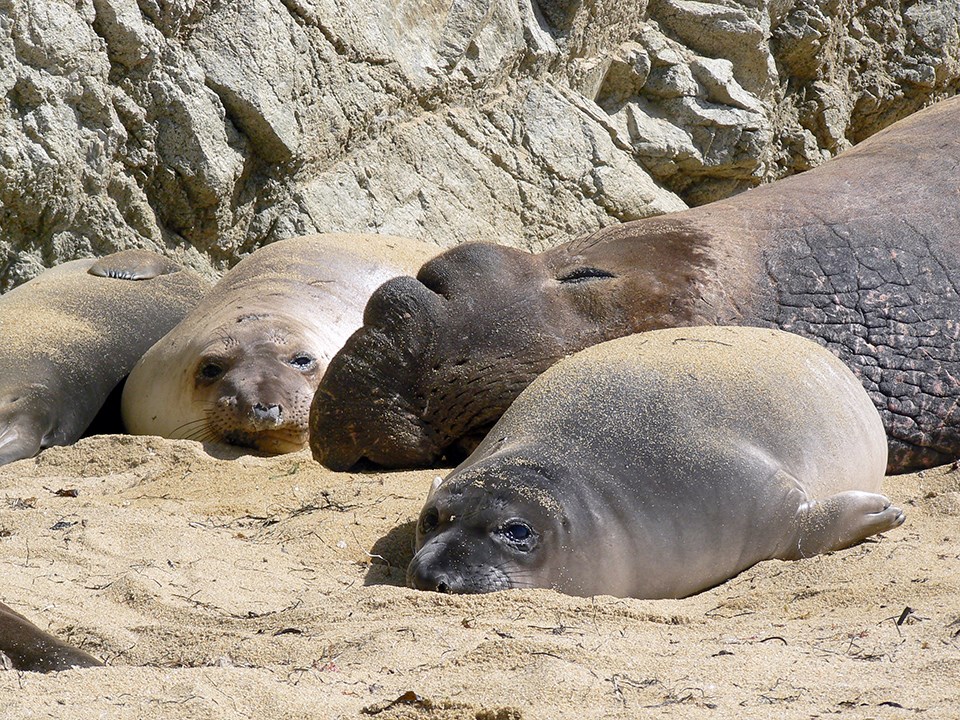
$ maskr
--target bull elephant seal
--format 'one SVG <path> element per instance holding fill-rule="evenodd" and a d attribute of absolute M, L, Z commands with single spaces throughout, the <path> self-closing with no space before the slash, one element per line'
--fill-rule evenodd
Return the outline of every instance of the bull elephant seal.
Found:
<path fill-rule="evenodd" d="M 333 361 L 315 399 L 312 422 L 314 457 L 334 470 L 348 468 L 362 458 L 389 467 L 426 465 L 471 447 L 529 382 L 559 359 L 586 346 L 631 333 L 664 327 L 723 324 L 777 327 L 815 338 L 840 357 L 861 380 L 881 413 L 889 440 L 891 473 L 940 464 L 960 456 L 960 207 L 956 190 L 960 169 L 960 97 L 942 102 L 893 125 L 814 170 L 694 209 L 614 226 L 536 255 L 488 244 L 457 246 L 424 266 L 417 277 L 392 280 L 371 297 L 363 326 Z"/>
<path fill-rule="evenodd" d="M 32 456 L 46 446 L 71 444 L 81 437 L 108 397 L 148 348 L 180 321 L 200 299 L 207 285 L 198 275 L 155 253 L 130 249 L 101 258 L 72 261 L 59 265 L 0 297 L 0 464 Z"/>
<path fill-rule="evenodd" d="M 23 671 L 46 672 L 97 666 L 103 666 L 102 662 L 85 652 L 68 645 L 49 633 L 45 632 L 5 604 L 0 603 L 0 652 L 10 660 L 14 669 Z"/>
<path fill-rule="evenodd" d="M 747 327 L 692 327 L 654 331 L 607 342 L 584 350 L 552 367 L 524 391 L 472 455 L 433 490 L 421 514 L 417 531 L 418 551 L 408 567 L 407 583 L 416 588 L 452 592 L 482 592 L 518 587 L 545 587 L 580 596 L 604 594 L 642 598 L 679 598 L 707 589 L 766 559 L 795 559 L 842 548 L 903 523 L 904 513 L 878 492 L 886 465 L 887 445 L 880 417 L 860 383 L 836 357 L 809 340 L 782 331 Z"/>
<path fill-rule="evenodd" d="M 375 288 L 390 278 L 415 269 L 438 250 L 426 244 L 389 236 L 329 234 L 295 238 L 276 242 L 259 249 L 227 272 L 192 313 L 145 355 L 130 374 L 121 399 L 123 418 L 128 432 L 229 444 L 274 454 L 297 451 L 306 445 L 310 402 L 329 361 L 350 334 L 361 325 L 364 305 Z"/>

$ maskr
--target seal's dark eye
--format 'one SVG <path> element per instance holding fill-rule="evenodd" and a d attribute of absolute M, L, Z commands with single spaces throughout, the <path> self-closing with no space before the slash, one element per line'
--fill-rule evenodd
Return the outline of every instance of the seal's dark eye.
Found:
<path fill-rule="evenodd" d="M 587 282 L 594 280 L 617 278 L 616 275 L 608 271 L 592 267 L 579 267 L 564 273 L 556 278 L 561 283 L 569 284 Z"/>
<path fill-rule="evenodd" d="M 504 529 L 504 534 L 510 539 L 514 541 L 523 541 L 529 538 L 532 533 L 528 526 L 521 524 L 513 524 Z"/>
<path fill-rule="evenodd" d="M 200 366 L 199 375 L 202 379 L 213 380 L 220 376 L 223 372 L 223 368 L 218 364 L 214 362 L 207 362 Z"/>
<path fill-rule="evenodd" d="M 498 532 L 505 540 L 519 550 L 525 552 L 532 550 L 536 540 L 535 534 L 531 527 L 524 522 L 513 520 L 509 521 L 499 528 Z"/>
<path fill-rule="evenodd" d="M 292 366 L 302 371 L 308 371 L 313 369 L 316 364 L 316 360 L 312 356 L 305 354 L 298 354 L 292 358 L 289 362 Z"/>
<path fill-rule="evenodd" d="M 439 523 L 439 514 L 435 507 L 424 510 L 420 520 L 420 530 L 421 534 L 425 535 L 435 530 Z"/>

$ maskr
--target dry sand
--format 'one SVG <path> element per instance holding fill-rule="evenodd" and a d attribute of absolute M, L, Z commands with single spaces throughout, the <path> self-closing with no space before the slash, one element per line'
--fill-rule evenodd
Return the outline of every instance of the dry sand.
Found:
<path fill-rule="evenodd" d="M 102 435 L 0 468 L 0 598 L 44 627 L 107 661 L 108 667 L 46 675 L 0 670 L 0 718 L 21 718 L 475 718 L 479 719 L 641 717 L 694 718 L 774 717 L 781 718 L 960 718 L 960 471 L 944 468 L 887 479 L 885 490 L 909 515 L 903 528 L 849 550 L 798 562 L 765 562 L 710 592 L 678 602 L 570 598 L 548 591 L 516 591 L 477 597 L 453 597 L 404 589 L 402 573 L 411 553 L 413 522 L 435 472 L 355 474 L 326 472 L 304 453 L 276 458 L 215 458 L 194 442 Z"/>

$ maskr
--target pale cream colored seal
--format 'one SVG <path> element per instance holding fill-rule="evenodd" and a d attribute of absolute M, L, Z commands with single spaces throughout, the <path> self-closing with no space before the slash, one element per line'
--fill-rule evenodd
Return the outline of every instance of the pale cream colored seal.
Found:
<path fill-rule="evenodd" d="M 413 272 L 440 249 L 427 244 L 390 236 L 339 234 L 323 234 L 279 241 L 257 250 L 224 275 L 200 305 L 141 359 L 129 376 L 122 399 L 123 420 L 129 432 L 236 445 L 272 454 L 299 450 L 306 445 L 309 410 L 313 395 L 330 359 L 362 322 L 364 304 L 381 283 L 398 275 Z"/>

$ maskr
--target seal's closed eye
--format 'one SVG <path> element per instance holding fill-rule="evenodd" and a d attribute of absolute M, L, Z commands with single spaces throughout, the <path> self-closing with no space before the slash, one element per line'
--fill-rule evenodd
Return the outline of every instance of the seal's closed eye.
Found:
<path fill-rule="evenodd" d="M 557 277 L 558 282 L 566 284 L 580 283 L 603 279 L 612 279 L 617 277 L 615 274 L 608 271 L 593 267 L 586 266 L 575 268 L 562 274 Z"/>

